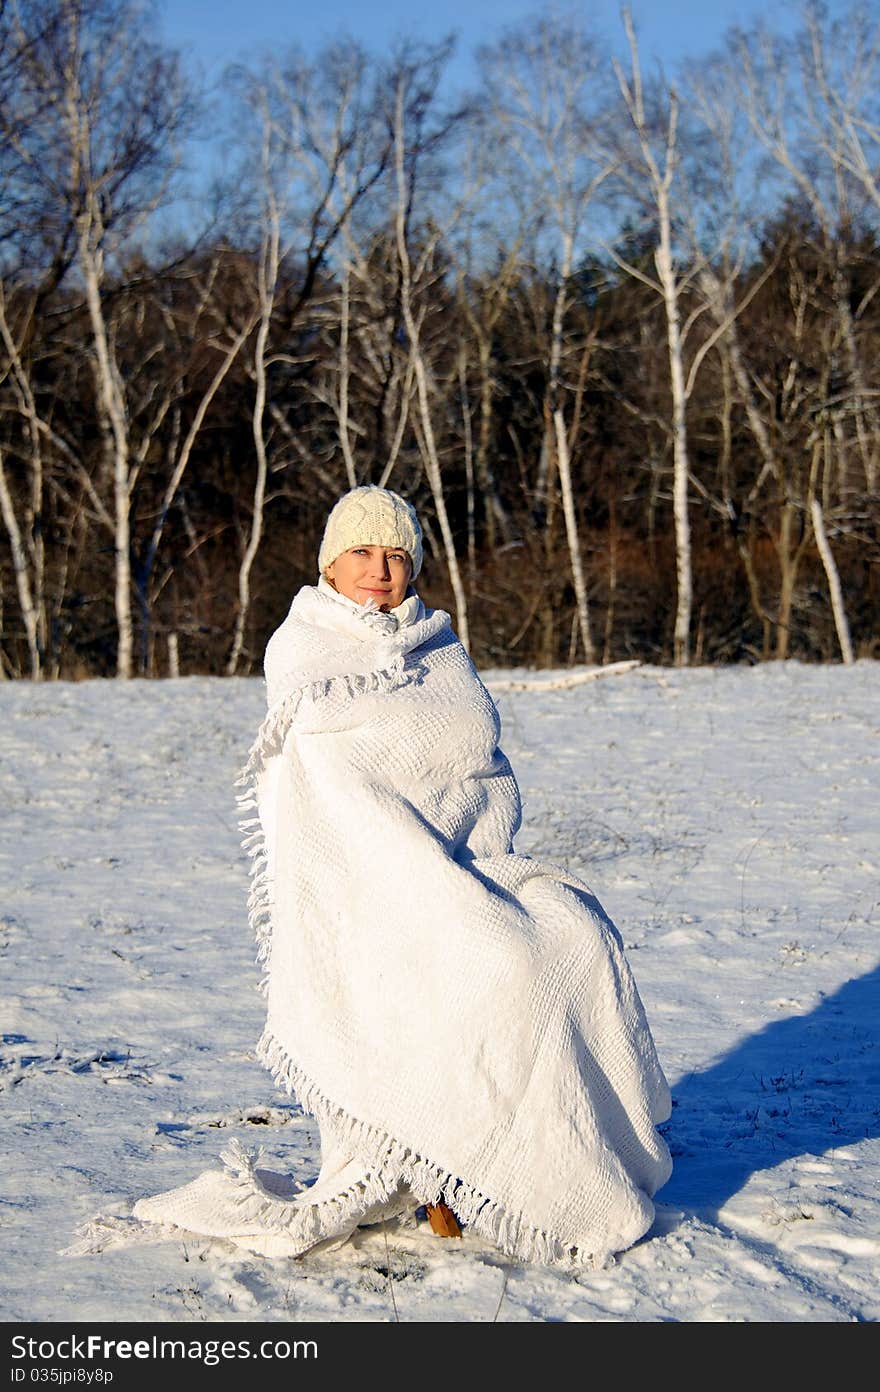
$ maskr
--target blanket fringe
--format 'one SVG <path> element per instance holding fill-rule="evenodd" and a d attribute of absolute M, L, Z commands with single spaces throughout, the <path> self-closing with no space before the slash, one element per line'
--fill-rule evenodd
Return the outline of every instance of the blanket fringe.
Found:
<path fill-rule="evenodd" d="M 417 678 L 423 669 L 419 662 L 411 662 L 407 667 L 401 654 L 385 668 L 365 674 L 341 675 L 306 684 L 290 692 L 272 706 L 262 723 L 234 785 L 242 791 L 236 795 L 239 829 L 243 835 L 241 844 L 250 860 L 250 887 L 247 901 L 248 919 L 257 944 L 256 959 L 263 973 L 260 983 L 261 993 L 267 995 L 272 941 L 272 890 L 266 834 L 259 816 L 258 793 L 259 779 L 271 758 L 281 753 L 285 739 L 303 699 L 320 700 L 334 690 L 344 690 L 351 698 L 370 692 L 391 691 Z"/>
<path fill-rule="evenodd" d="M 257 1055 L 273 1076 L 274 1081 L 298 1101 L 305 1111 L 329 1123 L 335 1136 L 351 1145 L 353 1153 L 369 1158 L 374 1168 L 371 1174 L 377 1196 L 392 1194 L 402 1178 L 420 1204 L 433 1204 L 441 1200 L 453 1209 L 458 1219 L 515 1260 L 564 1267 L 571 1270 L 595 1269 L 605 1265 L 613 1253 L 583 1251 L 528 1223 L 521 1215 L 514 1214 L 444 1168 L 404 1146 L 382 1130 L 357 1119 L 330 1102 L 291 1059 L 275 1036 L 266 1028 L 257 1046 Z M 363 1202 L 364 1192 L 362 1187 L 354 1197 Z"/>
<path fill-rule="evenodd" d="M 77 1257 L 87 1255 L 97 1255 L 109 1249 L 157 1243 L 180 1238 L 180 1229 L 170 1224 L 160 1223 L 145 1224 L 132 1217 L 105 1217 L 99 1216 L 78 1226 L 74 1233 L 75 1240 L 67 1247 L 58 1251 L 59 1256 Z"/>
<path fill-rule="evenodd" d="M 318 1203 L 309 1203 L 309 1186 L 298 1186 L 299 1192 L 291 1197 L 280 1197 L 265 1187 L 259 1172 L 263 1149 L 251 1154 L 235 1139 L 220 1156 L 234 1187 L 230 1198 L 240 1214 L 243 1231 L 265 1230 L 277 1235 L 289 1234 L 304 1252 L 320 1242 L 339 1237 L 348 1225 L 351 1230 L 368 1217 L 371 1208 L 384 1209 L 392 1202 L 400 1188 L 400 1175 L 389 1182 L 388 1174 L 372 1174 L 350 1184 L 331 1197 Z"/>

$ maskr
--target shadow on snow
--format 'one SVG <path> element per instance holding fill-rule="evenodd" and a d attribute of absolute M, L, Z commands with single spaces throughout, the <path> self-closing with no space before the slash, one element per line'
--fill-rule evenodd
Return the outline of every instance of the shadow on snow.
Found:
<path fill-rule="evenodd" d="M 847 983 L 808 1014 L 783 1018 L 741 1042 L 713 1066 L 684 1076 L 673 1089 L 673 1114 L 663 1130 L 675 1160 L 672 1177 L 658 1195 L 659 1204 L 677 1206 L 711 1219 L 753 1174 L 800 1155 L 818 1155 L 880 1136 L 880 1051 L 877 1046 L 877 1022 L 880 1017 L 880 968 Z"/>

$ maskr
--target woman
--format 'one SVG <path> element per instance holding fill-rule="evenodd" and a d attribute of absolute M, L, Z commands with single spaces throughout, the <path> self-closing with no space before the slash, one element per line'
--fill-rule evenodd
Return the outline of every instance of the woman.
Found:
<path fill-rule="evenodd" d="M 294 1255 L 347 1237 L 357 1226 L 440 1203 L 509 1255 L 526 1260 L 593 1266 L 642 1237 L 654 1219 L 651 1197 L 671 1173 L 669 1153 L 655 1126 L 669 1115 L 669 1092 L 618 933 L 586 885 L 557 867 L 513 852 L 521 801 L 511 768 L 498 746 L 499 714 L 443 611 L 426 609 L 413 587 L 422 565 L 422 535 L 413 508 L 392 491 L 362 486 L 341 497 L 329 516 L 320 549 L 318 585 L 301 589 L 264 655 L 269 708 L 243 775 L 254 869 L 250 910 L 266 972 L 267 1024 L 257 1052 L 274 1076 L 320 1123 L 322 1168 L 314 1185 L 295 1193 L 235 1149 L 224 1171 L 212 1171 L 182 1189 L 137 1204 L 136 1216 L 231 1239 L 255 1251 Z"/>

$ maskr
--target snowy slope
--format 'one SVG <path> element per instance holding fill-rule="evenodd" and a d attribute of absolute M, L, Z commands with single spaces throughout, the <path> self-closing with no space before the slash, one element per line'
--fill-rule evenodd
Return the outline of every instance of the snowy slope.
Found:
<path fill-rule="evenodd" d="M 245 912 L 245 863 L 237 841 L 232 782 L 263 712 L 262 682 L 192 679 L 156 683 L 0 684 L 0 955 L 3 967 L 0 1066 L 0 1318 L 7 1320 L 394 1320 L 399 1320 L 876 1321 L 880 1248 L 880 901 L 880 667 L 863 661 L 851 669 L 783 664 L 752 669 L 638 670 L 563 691 L 499 693 L 507 751 L 524 791 L 525 823 L 517 848 L 564 863 L 588 880 L 622 930 L 676 1101 L 667 1135 L 677 1163 L 649 1237 L 607 1269 L 573 1279 L 548 1268 L 515 1266 L 471 1237 L 443 1242 L 423 1226 L 362 1231 L 343 1249 L 294 1262 L 261 1260 L 207 1239 L 123 1247 L 80 1258 L 58 1255 L 83 1219 L 129 1212 L 135 1198 L 187 1181 L 214 1164 L 230 1140 L 266 1148 L 266 1166 L 308 1178 L 318 1171 L 316 1126 L 284 1098 L 252 1056 L 263 1015 Z"/>

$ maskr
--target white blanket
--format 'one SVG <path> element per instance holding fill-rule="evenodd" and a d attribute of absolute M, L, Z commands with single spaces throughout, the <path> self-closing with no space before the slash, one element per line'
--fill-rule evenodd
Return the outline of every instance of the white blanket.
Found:
<path fill-rule="evenodd" d="M 514 776 L 500 748 L 498 711 L 442 611 L 427 611 L 414 593 L 390 616 L 346 600 L 324 582 L 301 590 L 266 650 L 269 709 L 242 777 L 253 875 L 249 910 L 264 968 L 269 1016 L 258 1052 L 275 1077 L 320 1122 L 323 1166 L 315 1186 L 295 1193 L 236 1151 L 226 1171 L 211 1171 L 185 1188 L 137 1204 L 136 1217 L 230 1237 L 257 1251 L 297 1254 L 320 1242 L 343 1239 L 359 1224 L 442 1198 L 464 1222 L 513 1257 L 592 1266 L 643 1236 L 654 1218 L 651 1197 L 671 1173 L 670 1154 L 654 1126 L 669 1116 L 669 1093 L 617 931 L 585 884 L 557 867 L 513 852 L 521 802 Z"/>

